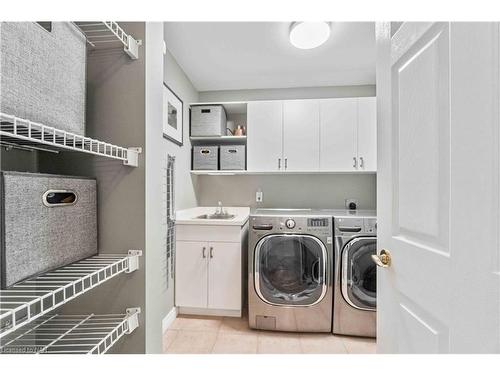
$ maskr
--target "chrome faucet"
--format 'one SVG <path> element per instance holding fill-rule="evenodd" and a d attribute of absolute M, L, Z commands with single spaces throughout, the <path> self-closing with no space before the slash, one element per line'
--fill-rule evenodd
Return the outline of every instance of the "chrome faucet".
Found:
<path fill-rule="evenodd" d="M 216 214 L 219 215 L 226 215 L 227 213 L 223 206 L 221 201 L 218 201 L 218 206 L 216 210 Z"/>

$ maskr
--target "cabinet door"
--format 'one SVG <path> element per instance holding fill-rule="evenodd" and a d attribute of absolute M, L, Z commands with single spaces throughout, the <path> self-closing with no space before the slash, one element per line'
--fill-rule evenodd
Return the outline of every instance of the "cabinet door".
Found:
<path fill-rule="evenodd" d="M 283 137 L 285 169 L 287 171 L 319 171 L 319 100 L 295 100 L 284 102 L 284 139 Z"/>
<path fill-rule="evenodd" d="M 283 102 L 279 101 L 266 101 L 264 102 L 249 102 L 247 108 L 247 169 L 250 171 L 278 171 L 283 167 L 282 152 L 283 126 Z"/>
<path fill-rule="evenodd" d="M 208 308 L 234 310 L 240 310 L 242 306 L 242 274 L 241 243 L 210 242 L 209 247 L 208 287 Z"/>
<path fill-rule="evenodd" d="M 208 265 L 208 243 L 204 242 L 177 241 L 176 246 L 176 273 L 175 277 L 176 305 L 183 307 L 188 307 L 207 308 L 207 287 Z"/>
<path fill-rule="evenodd" d="M 356 170 L 357 166 L 357 138 L 358 102 L 356 98 L 342 98 L 338 99 L 328 99 L 320 100 L 320 171 L 349 171 Z"/>
<path fill-rule="evenodd" d="M 376 171 L 377 167 L 377 130 L 376 107 L 376 97 L 358 98 L 358 150 L 359 170 Z"/>

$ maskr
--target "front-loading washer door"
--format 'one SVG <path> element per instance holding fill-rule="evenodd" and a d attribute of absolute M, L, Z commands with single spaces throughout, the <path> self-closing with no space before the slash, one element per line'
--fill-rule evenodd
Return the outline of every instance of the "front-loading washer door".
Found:
<path fill-rule="evenodd" d="M 377 242 L 376 237 L 357 237 L 348 242 L 344 247 L 342 251 L 342 294 L 345 300 L 353 307 L 364 310 L 376 310 L 376 266 L 371 257 L 372 255 L 376 254 L 376 248 Z"/>
<path fill-rule="evenodd" d="M 308 306 L 313 305 L 321 301 L 326 293 L 327 287 L 327 250 L 325 246 L 318 238 L 309 235 L 289 234 L 277 234 L 264 237 L 256 244 L 254 262 L 254 281 L 256 292 L 263 301 L 270 304 L 288 306 L 293 305 Z"/>

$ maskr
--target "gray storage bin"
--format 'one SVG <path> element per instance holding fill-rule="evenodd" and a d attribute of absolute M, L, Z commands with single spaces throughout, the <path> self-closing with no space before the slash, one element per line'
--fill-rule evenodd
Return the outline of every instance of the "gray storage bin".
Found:
<path fill-rule="evenodd" d="M 221 105 L 211 105 L 209 106 L 195 106 L 191 107 L 191 136 L 222 136 L 226 135 L 226 113 L 224 107 Z"/>
<path fill-rule="evenodd" d="M 245 160 L 246 162 L 245 153 L 245 145 L 221 145 L 220 148 L 220 170 L 245 170 Z"/>
<path fill-rule="evenodd" d="M 1 288 L 7 288 L 20 281 L 33 276 L 96 254 L 97 244 L 96 180 L 91 178 L 12 172 L 1 172 L 1 197 L 0 212 L 2 233 L 0 255 Z"/>
<path fill-rule="evenodd" d="M 0 110 L 5 113 L 81 135 L 85 133 L 86 56 L 86 38 L 76 26 L 69 22 L 52 22 L 50 32 L 35 22 L 0 22 Z"/>
<path fill-rule="evenodd" d="M 218 170 L 218 146 L 193 146 L 193 170 Z"/>

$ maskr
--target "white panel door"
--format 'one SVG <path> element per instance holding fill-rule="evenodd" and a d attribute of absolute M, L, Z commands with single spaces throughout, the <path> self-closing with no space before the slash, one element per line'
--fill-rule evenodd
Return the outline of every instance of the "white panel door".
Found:
<path fill-rule="evenodd" d="M 242 274 L 241 243 L 210 242 L 209 247 L 208 301 L 208 308 L 232 310 L 241 310 L 242 300 Z"/>
<path fill-rule="evenodd" d="M 294 100 L 290 101 L 285 101 L 283 105 L 283 147 L 284 165 L 286 171 L 319 171 L 319 165 L 319 104 L 319 100 Z"/>
<path fill-rule="evenodd" d="M 207 308 L 207 303 L 208 251 L 208 243 L 204 242 L 176 241 L 176 251 L 175 298 L 176 306 L 186 307 Z"/>
<path fill-rule="evenodd" d="M 279 101 L 266 101 L 264 102 L 249 102 L 247 108 L 247 169 L 250 171 L 276 171 L 283 170 L 282 150 L 283 144 L 283 102 Z"/>
<path fill-rule="evenodd" d="M 357 131 L 357 145 L 358 167 L 359 170 L 368 171 L 376 171 L 377 167 L 377 133 L 376 110 L 376 97 L 367 97 L 365 98 L 358 98 L 357 115 L 358 122 Z"/>
<path fill-rule="evenodd" d="M 320 171 L 351 171 L 356 170 L 358 166 L 357 155 L 357 134 L 358 100 L 355 98 L 342 98 L 338 99 L 326 99 L 320 100 Z"/>
<path fill-rule="evenodd" d="M 500 327 L 499 278 L 499 231 L 498 76 L 498 25 L 483 23 L 404 23 L 392 38 L 389 24 L 377 24 L 377 98 L 379 111 L 378 150 L 378 246 L 391 252 L 392 262 L 388 268 L 377 268 L 377 346 L 380 353 L 498 352 Z"/>

